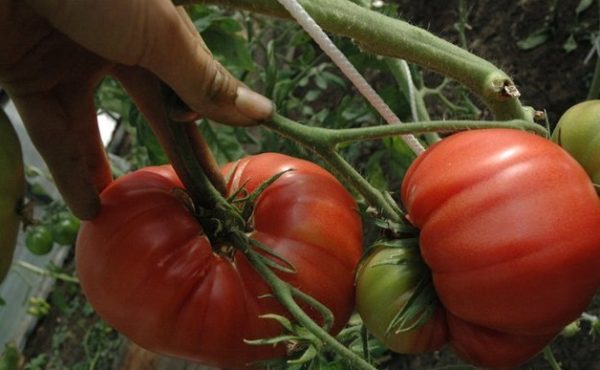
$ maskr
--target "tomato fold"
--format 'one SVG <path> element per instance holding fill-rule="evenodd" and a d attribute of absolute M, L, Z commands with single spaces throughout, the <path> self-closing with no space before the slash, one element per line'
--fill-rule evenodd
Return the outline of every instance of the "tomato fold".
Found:
<path fill-rule="evenodd" d="M 244 369 L 254 362 L 286 355 L 284 347 L 248 345 L 243 341 L 271 338 L 282 334 L 282 327 L 273 320 L 259 318 L 268 313 L 289 316 L 281 305 L 270 295 L 270 290 L 241 252 L 234 252 L 233 256 L 222 256 L 215 252 L 200 225 L 174 190 L 184 187 L 170 166 L 146 168 L 121 177 L 108 186 L 101 194 L 101 209 L 97 218 L 82 223 L 77 243 L 76 255 L 77 269 L 84 293 L 101 317 L 136 343 L 150 350 L 228 369 Z M 251 221 L 253 229 L 248 236 L 261 242 L 295 267 L 296 273 L 277 272 L 280 277 L 327 306 L 335 316 L 332 332 L 337 332 L 345 325 L 353 310 L 354 302 L 353 276 L 356 265 L 362 252 L 362 227 L 355 200 L 332 175 L 313 163 L 277 154 L 267 153 L 242 159 L 223 168 L 223 174 L 229 174 L 228 192 L 235 195 L 243 185 L 247 194 L 251 193 L 262 183 L 278 173 L 291 168 L 267 188 L 255 202 Z M 317 321 L 322 320 L 314 310 L 309 312 Z"/>

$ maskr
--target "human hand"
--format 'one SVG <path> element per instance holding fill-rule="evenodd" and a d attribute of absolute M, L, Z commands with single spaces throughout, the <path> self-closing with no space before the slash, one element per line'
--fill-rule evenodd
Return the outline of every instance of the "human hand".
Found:
<path fill-rule="evenodd" d="M 249 90 L 227 72 L 212 56 L 184 10 L 173 5 L 170 0 L 0 0 L 0 83 L 16 105 L 33 142 L 46 162 L 65 201 L 76 216 L 82 219 L 93 218 L 98 211 L 99 203 L 98 194 L 111 180 L 110 168 L 99 135 L 93 98 L 95 87 L 106 74 L 113 74 L 135 98 L 143 113 L 153 105 L 143 101 L 144 96 L 139 78 L 127 78 L 123 71 L 143 70 L 138 76 L 158 77 L 172 88 L 191 109 L 203 116 L 221 122 L 236 125 L 252 125 L 272 115 L 273 108 L 270 100 Z"/>

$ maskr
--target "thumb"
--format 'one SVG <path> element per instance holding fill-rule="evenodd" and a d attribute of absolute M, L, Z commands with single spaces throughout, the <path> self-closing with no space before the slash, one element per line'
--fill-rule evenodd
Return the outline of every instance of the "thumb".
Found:
<path fill-rule="evenodd" d="M 145 67 L 170 86 L 191 109 L 213 120 L 234 125 L 247 125 L 256 124 L 272 115 L 273 107 L 271 101 L 247 88 L 220 65 L 212 56 L 184 9 L 173 5 L 171 0 L 105 0 L 101 1 L 85 0 L 72 1 L 52 0 L 27 0 L 26 3 L 58 29 L 80 45 L 106 59 L 120 64 Z"/>
<path fill-rule="evenodd" d="M 153 37 L 155 46 L 146 54 L 140 65 L 150 70 L 171 87 L 188 106 L 202 116 L 227 124 L 242 126 L 257 124 L 273 115 L 273 104 L 269 99 L 251 90 L 235 78 L 219 63 L 215 60 L 189 18 L 182 8 L 177 8 L 176 15 L 170 20 L 161 20 L 172 24 L 168 28 L 161 30 L 156 28 Z"/>

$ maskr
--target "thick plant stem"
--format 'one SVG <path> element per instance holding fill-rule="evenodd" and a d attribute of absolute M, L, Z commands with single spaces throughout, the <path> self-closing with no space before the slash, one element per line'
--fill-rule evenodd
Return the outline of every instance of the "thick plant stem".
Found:
<path fill-rule="evenodd" d="M 416 122 L 345 129 L 330 129 L 303 125 L 276 114 L 271 121 L 262 124 L 280 133 L 297 141 L 313 150 L 324 148 L 328 149 L 337 145 L 358 141 L 371 140 L 400 135 L 408 133 L 447 132 L 475 129 L 498 128 L 504 128 L 524 130 L 546 137 L 547 133 L 545 128 L 537 124 L 524 120 L 496 121 L 440 120 Z"/>
<path fill-rule="evenodd" d="M 358 141 L 376 139 L 410 133 L 415 134 L 433 132 L 448 132 L 471 129 L 494 128 L 509 128 L 534 131 L 537 135 L 547 136 L 547 132 L 543 127 L 525 120 L 497 121 L 429 121 L 345 129 L 331 129 L 307 126 L 297 123 L 276 113 L 271 120 L 262 124 L 283 136 L 296 141 L 324 159 L 352 186 L 366 199 L 368 203 L 388 218 L 396 222 L 402 222 L 404 216 L 399 209 L 392 204 L 382 191 L 374 187 L 340 156 L 336 149 L 338 145 Z"/>
<path fill-rule="evenodd" d="M 257 253 L 251 250 L 246 250 L 244 253 L 252 265 L 261 276 L 270 286 L 274 295 L 289 311 L 295 319 L 331 349 L 339 354 L 348 362 L 349 368 L 360 370 L 375 370 L 375 368 L 359 356 L 343 345 L 339 342 L 322 328 L 304 312 L 295 300 L 293 291 L 290 286 L 275 275 L 272 270 L 268 268 L 257 254 Z"/>
<path fill-rule="evenodd" d="M 391 203 L 382 191 L 374 187 L 334 149 L 318 153 L 324 159 L 341 175 L 365 198 L 370 205 L 377 208 L 378 211 L 392 221 L 400 223 L 404 223 L 403 215 L 399 209 L 395 207 L 395 203 Z"/>
<path fill-rule="evenodd" d="M 408 63 L 404 60 L 392 58 L 386 58 L 385 60 L 388 67 L 395 79 L 401 91 L 403 91 L 409 101 L 413 121 L 430 121 L 430 116 L 427 109 L 423 95 L 417 90 L 414 84 Z M 440 136 L 436 133 L 433 132 L 424 134 L 425 141 L 430 145 L 440 140 Z"/>
<path fill-rule="evenodd" d="M 342 177 L 364 197 L 368 203 L 388 218 L 396 222 L 402 222 L 403 215 L 385 196 L 383 192 L 373 186 L 345 160 L 341 156 L 336 150 L 336 145 L 341 142 L 334 137 L 339 130 L 336 130 L 305 126 L 290 120 L 282 116 L 276 114 L 270 122 L 265 123 L 269 128 L 283 136 L 289 138 L 298 142 L 320 156 L 332 166 L 338 174 Z M 395 127 L 401 125 L 385 125 L 384 127 Z"/>
<path fill-rule="evenodd" d="M 366 51 L 376 54 L 404 59 L 457 80 L 478 95 L 498 120 L 529 119 L 518 99 L 518 91 L 509 76 L 491 63 L 467 51 L 432 34 L 425 30 L 402 21 L 362 7 L 347 0 L 300 0 L 302 5 L 321 27 L 330 32 L 351 38 Z M 275 0 L 175 0 L 179 4 L 201 3 L 222 5 L 285 18 L 289 18 L 287 11 Z"/>

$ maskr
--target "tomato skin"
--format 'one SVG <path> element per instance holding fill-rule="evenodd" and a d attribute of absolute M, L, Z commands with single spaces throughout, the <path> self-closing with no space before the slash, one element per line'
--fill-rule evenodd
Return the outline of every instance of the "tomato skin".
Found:
<path fill-rule="evenodd" d="M 552 140 L 560 145 L 572 155 L 585 169 L 595 184 L 600 184 L 600 100 L 590 100 L 575 105 L 568 109 L 561 117 L 552 135 Z"/>
<path fill-rule="evenodd" d="M 497 331 L 472 324 L 456 317 L 451 314 L 447 314 L 448 326 L 453 336 L 451 343 L 453 350 L 463 359 L 474 365 L 497 369 L 510 368 L 517 364 L 523 363 L 552 341 L 557 334 L 525 335 L 511 334 Z"/>
<path fill-rule="evenodd" d="M 423 325 L 411 330 L 397 333 L 387 329 L 395 316 L 405 307 L 423 275 L 423 267 L 417 251 L 404 248 L 375 246 L 373 250 L 359 266 L 356 281 L 356 308 L 368 330 L 388 348 L 398 353 L 411 354 L 432 351 L 441 348 L 447 341 L 447 327 L 445 319 L 445 311 L 442 307 L 438 306 L 433 314 Z"/>
<path fill-rule="evenodd" d="M 33 226 L 30 230 L 29 228 L 26 237 L 26 246 L 28 250 L 32 253 L 36 255 L 45 255 L 49 253 L 52 249 L 53 245 L 53 240 L 51 231 L 47 227 L 43 225 Z"/>
<path fill-rule="evenodd" d="M 82 223 L 76 247 L 76 263 L 83 289 L 92 305 L 104 319 L 139 345 L 157 352 L 189 359 L 210 365 L 232 369 L 243 369 L 251 362 L 284 355 L 284 347 L 254 346 L 245 344 L 242 340 L 274 337 L 282 331 L 275 321 L 258 318 L 265 313 L 284 314 L 283 307 L 273 298 L 263 296 L 271 291 L 240 253 L 235 254 L 233 261 L 214 253 L 199 224 L 177 197 L 175 189 L 183 187 L 170 166 L 145 168 L 116 180 L 101 195 L 101 211 L 96 219 Z M 362 251 L 362 226 L 353 198 L 332 175 L 314 164 L 278 154 L 263 154 L 246 158 L 224 167 L 223 174 L 233 171 L 227 188 L 232 193 L 245 183 L 248 192 L 281 170 L 295 168 L 275 181 L 255 202 L 253 238 L 260 240 L 293 264 L 299 270 L 294 274 L 279 274 L 285 279 L 328 306 L 335 315 L 334 333 L 345 324 L 353 310 L 353 282 L 354 270 Z"/>
<path fill-rule="evenodd" d="M 514 130 L 490 129 L 458 133 L 443 140 L 418 158 L 409 169 L 402 185 L 402 199 L 411 220 L 420 230 L 420 245 L 423 258 L 432 271 L 433 281 L 440 300 L 450 314 L 470 324 L 508 334 L 506 341 L 518 349 L 519 341 L 512 341 L 511 336 L 527 335 L 552 337 L 584 310 L 600 283 L 600 201 L 589 178 L 581 166 L 565 151 L 551 142 L 535 135 Z M 480 364 L 493 367 L 502 361 L 489 352 Z M 531 347 L 529 356 L 522 356 L 521 363 L 542 349 L 542 344 L 536 349 Z M 451 343 L 460 336 L 450 326 Z M 508 367 L 518 365 L 508 359 L 501 365 Z"/>

